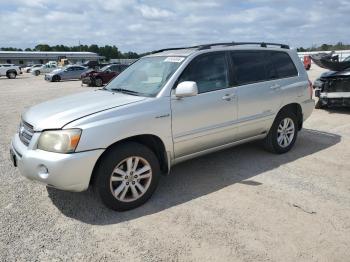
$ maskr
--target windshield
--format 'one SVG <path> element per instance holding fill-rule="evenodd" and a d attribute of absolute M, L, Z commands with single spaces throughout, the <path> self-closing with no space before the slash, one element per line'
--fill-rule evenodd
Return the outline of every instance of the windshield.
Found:
<path fill-rule="evenodd" d="M 155 96 L 161 89 L 176 70 L 180 65 L 184 59 L 184 57 L 148 57 L 142 58 L 130 66 L 120 74 L 106 86 L 106 89 L 112 91 L 127 91 L 131 93 L 148 96 Z"/>
<path fill-rule="evenodd" d="M 347 57 L 343 60 L 345 61 L 349 62 L 348 61 L 350 62 L 350 56 Z"/>
<path fill-rule="evenodd" d="M 101 71 L 104 71 L 110 67 L 110 65 L 107 65 L 103 67 L 99 70 Z"/>

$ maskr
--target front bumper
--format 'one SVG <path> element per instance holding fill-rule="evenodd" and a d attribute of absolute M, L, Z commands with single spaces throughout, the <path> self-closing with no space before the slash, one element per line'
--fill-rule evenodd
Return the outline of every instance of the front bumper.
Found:
<path fill-rule="evenodd" d="M 325 92 L 320 92 L 319 96 L 320 102 L 323 105 L 331 106 L 348 107 L 350 106 L 350 92 L 333 92 L 329 93 Z"/>
<path fill-rule="evenodd" d="M 21 142 L 18 133 L 13 137 L 10 150 L 13 160 L 17 166 L 21 174 L 30 180 L 34 180 L 47 185 L 53 187 L 63 190 L 72 191 L 83 191 L 88 188 L 93 169 L 97 160 L 104 151 L 101 149 L 69 154 L 62 154 L 44 151 L 37 149 L 30 149 Z"/>
<path fill-rule="evenodd" d="M 45 74 L 44 80 L 45 79 L 47 81 L 52 81 L 52 79 L 53 75 L 49 74 Z"/>

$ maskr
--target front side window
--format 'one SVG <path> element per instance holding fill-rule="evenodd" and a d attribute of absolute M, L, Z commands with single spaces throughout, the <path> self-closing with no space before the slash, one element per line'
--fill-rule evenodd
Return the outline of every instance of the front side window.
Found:
<path fill-rule="evenodd" d="M 106 89 L 112 91 L 118 91 L 135 94 L 135 95 L 154 96 L 159 92 L 173 74 L 183 61 L 186 58 L 180 57 L 155 56 L 153 57 L 146 57 L 142 58 L 130 66 L 110 82 L 105 88 Z"/>
<path fill-rule="evenodd" d="M 229 87 L 228 67 L 227 64 L 226 56 L 224 52 L 218 53 L 212 53 L 201 55 L 195 58 L 186 68 L 180 77 L 178 83 L 185 81 L 193 81 L 197 83 L 198 91 L 199 93 L 203 93 L 217 90 L 227 88 Z"/>
<path fill-rule="evenodd" d="M 265 60 L 264 53 L 259 51 L 232 51 L 231 56 L 233 64 L 233 73 L 235 82 L 237 85 L 241 85 L 258 82 L 263 81 L 267 79 L 265 67 Z"/>

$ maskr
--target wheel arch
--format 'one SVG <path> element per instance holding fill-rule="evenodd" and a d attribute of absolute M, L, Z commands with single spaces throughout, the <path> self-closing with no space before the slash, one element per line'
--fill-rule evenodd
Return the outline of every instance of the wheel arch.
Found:
<path fill-rule="evenodd" d="M 298 103 L 291 103 L 282 107 L 279 111 L 277 115 L 281 112 L 283 111 L 287 111 L 292 112 L 297 116 L 298 122 L 298 130 L 301 130 L 303 125 L 303 117 L 302 108 L 300 104 Z"/>
<path fill-rule="evenodd" d="M 10 73 L 15 73 L 17 76 L 17 71 L 14 69 L 10 69 L 6 71 L 6 75 L 8 75 Z"/>
<path fill-rule="evenodd" d="M 160 166 L 160 168 L 163 174 L 167 174 L 170 170 L 170 166 L 168 157 L 165 146 L 162 140 L 158 136 L 150 134 L 143 134 L 141 135 L 137 135 L 122 139 L 108 146 L 98 159 L 95 164 L 90 180 L 90 184 L 93 183 L 95 175 L 95 171 L 102 162 L 103 157 L 110 152 L 111 149 L 121 144 L 129 142 L 134 142 L 139 143 L 144 145 L 153 151 L 158 159 Z"/>

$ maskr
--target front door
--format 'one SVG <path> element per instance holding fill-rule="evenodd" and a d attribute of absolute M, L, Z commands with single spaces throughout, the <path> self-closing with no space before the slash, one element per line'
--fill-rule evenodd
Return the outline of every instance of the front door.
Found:
<path fill-rule="evenodd" d="M 237 105 L 234 88 L 230 86 L 228 60 L 228 56 L 226 52 L 213 52 L 195 57 L 186 68 L 176 83 L 184 81 L 196 81 L 198 88 L 198 95 L 179 99 L 174 96 L 174 91 L 171 99 L 172 119 L 172 130 L 173 134 L 175 158 L 177 158 L 218 146 L 226 144 L 233 141 L 235 137 L 235 132 L 234 121 L 236 117 Z"/>

